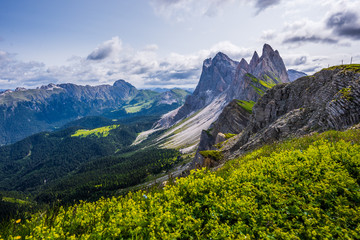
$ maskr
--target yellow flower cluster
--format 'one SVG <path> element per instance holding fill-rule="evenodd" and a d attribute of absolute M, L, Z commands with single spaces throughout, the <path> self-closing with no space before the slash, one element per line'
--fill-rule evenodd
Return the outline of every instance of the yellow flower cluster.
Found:
<path fill-rule="evenodd" d="M 188 177 L 177 179 L 176 184 L 168 185 L 161 192 L 147 192 L 141 191 L 130 193 L 124 197 L 103 198 L 93 203 L 83 202 L 67 208 L 62 207 L 55 213 L 46 216 L 38 214 L 22 225 L 20 232 L 25 239 L 335 239 L 360 239 L 360 145 L 350 141 L 332 141 L 320 139 L 301 149 L 290 149 L 264 154 L 264 149 L 260 149 L 242 158 L 232 162 L 219 172 L 211 172 L 204 169 L 192 172 Z"/>

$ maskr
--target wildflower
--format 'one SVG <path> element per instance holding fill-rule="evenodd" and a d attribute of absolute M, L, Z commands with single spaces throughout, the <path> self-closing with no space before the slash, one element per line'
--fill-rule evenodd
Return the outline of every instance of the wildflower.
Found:
<path fill-rule="evenodd" d="M 17 222 L 15 223 L 20 223 L 21 221 L 21 219 L 19 219 L 15 221 Z"/>
<path fill-rule="evenodd" d="M 146 200 L 148 197 L 144 194 L 143 195 L 143 196 Z"/>

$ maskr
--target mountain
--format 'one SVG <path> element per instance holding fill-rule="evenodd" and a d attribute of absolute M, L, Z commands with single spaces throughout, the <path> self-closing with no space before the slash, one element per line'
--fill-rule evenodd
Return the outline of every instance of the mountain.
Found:
<path fill-rule="evenodd" d="M 265 144 L 283 140 L 288 138 L 302 136 L 316 132 L 322 132 L 328 130 L 343 130 L 360 123 L 360 64 L 337 66 L 325 69 L 311 76 L 303 77 L 291 83 L 277 85 L 266 92 L 252 108 L 252 113 L 248 118 L 248 124 L 244 127 L 237 129 L 237 135 L 233 136 L 226 141 L 206 148 L 203 150 L 220 150 L 225 159 L 232 159 L 241 155 L 247 151 L 252 150 Z M 202 166 L 204 163 L 204 158 L 196 157 L 192 166 Z M 225 126 L 230 123 L 219 118 L 219 122 L 215 123 L 228 131 Z M 231 112 L 237 109 L 233 106 L 229 106 Z M 206 146 L 205 142 L 201 146 Z"/>
<path fill-rule="evenodd" d="M 91 116 L 102 115 L 115 118 L 128 116 L 130 115 L 163 114 L 182 105 L 187 94 L 185 90 L 172 90 L 162 93 L 158 93 L 148 90 L 137 90 L 135 87 L 123 80 L 118 80 L 112 86 L 108 85 L 92 86 L 81 86 L 73 84 L 51 84 L 35 89 L 30 89 L 18 88 L 14 91 L 8 90 L 0 94 L 0 145 L 9 144 L 17 141 L 38 132 L 52 130 L 60 127 L 70 121 L 86 116 Z"/>
<path fill-rule="evenodd" d="M 161 93 L 166 92 L 170 90 L 172 90 L 181 89 L 186 91 L 190 93 L 191 93 L 195 90 L 192 88 L 174 88 L 170 89 L 166 88 L 151 88 L 148 90 L 150 90 Z"/>
<path fill-rule="evenodd" d="M 288 69 L 287 73 L 288 73 L 289 78 L 290 82 L 292 82 L 301 77 L 306 76 L 307 76 L 307 74 L 303 72 L 297 71 L 292 69 Z"/>
<path fill-rule="evenodd" d="M 272 49 L 270 45 L 264 44 L 261 57 L 255 52 L 249 64 L 244 58 L 239 62 L 231 59 L 223 53 L 219 53 L 212 59 L 206 59 L 203 64 L 202 73 L 198 84 L 193 94 L 187 97 L 183 106 L 163 116 L 156 125 L 154 129 L 164 129 L 171 128 L 158 140 L 164 142 L 164 147 L 194 147 L 199 141 L 202 130 L 208 128 L 212 122 L 214 122 L 228 103 L 235 99 L 247 101 L 257 101 L 262 94 L 268 89 L 279 83 L 289 82 L 286 69 L 282 59 L 278 51 Z"/>

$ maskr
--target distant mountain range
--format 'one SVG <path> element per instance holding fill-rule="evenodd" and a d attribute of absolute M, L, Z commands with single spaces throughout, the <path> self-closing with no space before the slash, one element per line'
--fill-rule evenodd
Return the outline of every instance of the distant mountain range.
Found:
<path fill-rule="evenodd" d="M 108 85 L 92 86 L 81 86 L 73 84 L 51 84 L 35 89 L 16 88 L 15 91 L 8 90 L 0 94 L 0 145 L 9 144 L 22 139 L 35 133 L 47 130 L 52 130 L 60 127 L 70 121 L 86 116 L 102 115 L 115 118 L 125 117 L 135 115 L 139 116 L 153 114 L 161 115 L 180 106 L 184 103 L 185 98 L 189 93 L 184 90 L 178 89 L 169 90 L 161 93 L 148 90 L 137 90 L 135 87 L 123 80 L 118 80 L 112 86 Z"/>
<path fill-rule="evenodd" d="M 288 72 L 289 80 L 292 82 L 296 80 L 301 77 L 307 76 L 307 74 L 303 72 L 297 71 L 293 69 L 290 69 L 286 72 Z"/>

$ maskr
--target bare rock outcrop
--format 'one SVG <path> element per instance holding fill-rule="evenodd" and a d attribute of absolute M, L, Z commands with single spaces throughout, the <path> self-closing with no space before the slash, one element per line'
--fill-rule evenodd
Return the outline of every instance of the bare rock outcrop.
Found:
<path fill-rule="evenodd" d="M 223 145 L 223 153 L 227 159 L 236 157 L 247 151 L 267 143 L 284 139 L 295 136 L 301 136 L 316 131 L 320 132 L 332 129 L 337 130 L 345 129 L 360 122 L 360 65 L 343 65 L 322 70 L 312 76 L 303 77 L 289 84 L 280 84 L 267 91 L 255 105 L 248 126 L 237 136 L 227 143 Z"/>

